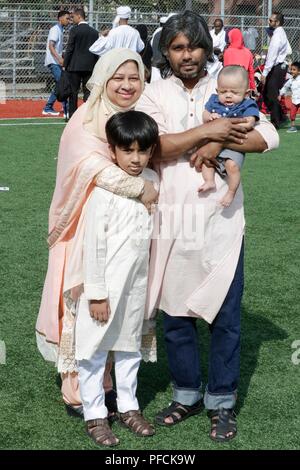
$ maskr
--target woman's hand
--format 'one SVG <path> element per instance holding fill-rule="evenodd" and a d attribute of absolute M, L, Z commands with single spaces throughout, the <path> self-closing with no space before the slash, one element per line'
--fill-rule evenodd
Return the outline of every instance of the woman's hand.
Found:
<path fill-rule="evenodd" d="M 96 320 L 102 323 L 107 323 L 108 320 L 111 313 L 110 307 L 109 304 L 108 299 L 105 299 L 101 300 L 91 300 L 89 304 L 90 316 Z"/>
<path fill-rule="evenodd" d="M 56 241 L 59 237 L 62 231 L 55 227 L 49 234 L 47 238 L 47 243 L 49 248 L 53 247 L 52 246 Z"/>
<path fill-rule="evenodd" d="M 195 168 L 197 172 L 201 172 L 203 163 L 210 168 L 218 168 L 219 165 L 216 158 L 220 153 L 223 148 L 222 144 L 214 142 L 212 142 L 205 145 L 200 148 L 195 152 L 193 154 L 190 159 L 190 166 Z"/>
<path fill-rule="evenodd" d="M 158 191 L 156 191 L 152 182 L 147 180 L 145 180 L 144 189 L 142 194 L 139 198 L 142 203 L 144 204 L 150 214 L 151 213 L 153 212 L 153 205 L 157 203 L 158 199 Z"/>
<path fill-rule="evenodd" d="M 219 118 L 221 119 L 216 119 L 203 125 L 205 126 L 206 136 L 208 140 L 215 142 L 223 142 L 228 141 L 239 144 L 243 144 L 244 140 L 247 139 L 247 130 L 241 125 L 247 122 L 245 118 Z"/>

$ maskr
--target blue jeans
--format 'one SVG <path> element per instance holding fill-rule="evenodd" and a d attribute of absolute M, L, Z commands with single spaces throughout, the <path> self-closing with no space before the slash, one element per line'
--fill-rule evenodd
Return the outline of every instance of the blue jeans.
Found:
<path fill-rule="evenodd" d="M 61 75 L 62 71 L 62 67 L 60 65 L 56 64 L 49 64 L 48 67 L 56 83 L 60 80 Z M 49 111 L 53 110 L 53 106 L 57 98 L 53 90 L 50 96 L 46 105 L 44 109 L 45 111 Z M 68 105 L 67 101 L 66 101 L 62 103 L 65 115 L 68 111 Z"/>
<path fill-rule="evenodd" d="M 208 383 L 204 397 L 204 403 L 207 409 L 231 408 L 235 406 L 239 378 L 240 360 L 240 314 L 243 289 L 243 260 L 244 250 L 242 246 L 235 275 L 223 304 L 216 318 L 210 326 L 211 338 L 209 358 L 209 366 Z M 169 366 L 173 384 L 173 400 L 185 405 L 192 405 L 203 397 L 201 389 L 202 381 L 196 319 L 191 317 L 175 317 L 164 313 L 164 332 Z"/>

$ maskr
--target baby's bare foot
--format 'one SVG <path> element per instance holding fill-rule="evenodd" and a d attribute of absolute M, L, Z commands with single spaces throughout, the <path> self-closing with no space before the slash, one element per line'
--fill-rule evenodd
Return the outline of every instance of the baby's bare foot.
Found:
<path fill-rule="evenodd" d="M 198 190 L 198 192 L 205 192 L 211 190 L 215 190 L 216 188 L 216 184 L 213 182 L 205 182 Z"/>
<path fill-rule="evenodd" d="M 224 207 L 229 207 L 231 204 L 234 198 L 235 194 L 235 192 L 229 190 L 225 195 L 220 201 L 220 205 L 222 205 Z"/>

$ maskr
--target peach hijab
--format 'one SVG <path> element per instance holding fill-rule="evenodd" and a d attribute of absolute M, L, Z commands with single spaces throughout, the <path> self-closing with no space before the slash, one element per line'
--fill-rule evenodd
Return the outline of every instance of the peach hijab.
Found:
<path fill-rule="evenodd" d="M 141 83 L 144 83 L 144 67 L 140 56 L 136 53 L 124 48 L 111 50 L 100 58 L 95 66 L 91 77 L 87 84 L 87 88 L 91 91 L 87 104 L 80 107 L 70 121 L 62 135 L 59 150 L 56 181 L 56 185 L 49 213 L 49 235 L 48 242 L 50 247 L 63 238 L 69 232 L 73 233 L 79 218 L 83 204 L 86 198 L 95 175 L 112 163 L 109 157 L 105 133 L 105 125 L 110 116 L 115 113 L 125 111 L 134 107 L 135 103 L 128 108 L 121 108 L 111 102 L 107 96 L 106 89 L 107 83 L 112 77 L 118 68 L 125 62 L 131 60 L 137 63 Z"/>
<path fill-rule="evenodd" d="M 94 179 L 96 175 L 108 166 L 113 164 L 110 159 L 105 134 L 105 125 L 109 117 L 116 112 L 128 110 L 117 106 L 108 99 L 106 92 L 107 83 L 122 64 L 128 61 L 136 61 L 141 82 L 144 83 L 144 68 L 140 55 L 130 50 L 121 48 L 110 51 L 100 58 L 95 66 L 93 73 L 87 85 L 91 92 L 88 102 L 80 106 L 69 122 L 62 135 L 59 148 L 56 181 L 56 185 L 49 213 L 49 235 L 48 239 L 49 251 L 48 268 L 43 291 L 40 309 L 36 325 L 38 346 L 41 353 L 46 360 L 57 361 L 57 351 L 62 325 L 63 309 L 61 303 L 61 299 L 64 282 L 65 271 L 67 267 L 70 248 L 72 244 L 82 210 L 94 185 Z"/>

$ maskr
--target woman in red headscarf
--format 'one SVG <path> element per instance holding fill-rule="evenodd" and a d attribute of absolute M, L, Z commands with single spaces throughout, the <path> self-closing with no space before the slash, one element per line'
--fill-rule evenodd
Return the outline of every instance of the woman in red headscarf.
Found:
<path fill-rule="evenodd" d="M 250 50 L 244 46 L 244 42 L 242 33 L 239 29 L 235 28 L 230 30 L 228 34 L 229 42 L 229 46 L 224 51 L 224 56 L 223 60 L 224 66 L 231 65 L 239 65 L 244 67 L 248 71 L 249 79 L 249 85 L 250 89 L 255 90 L 256 88 L 254 77 L 253 56 Z"/>

